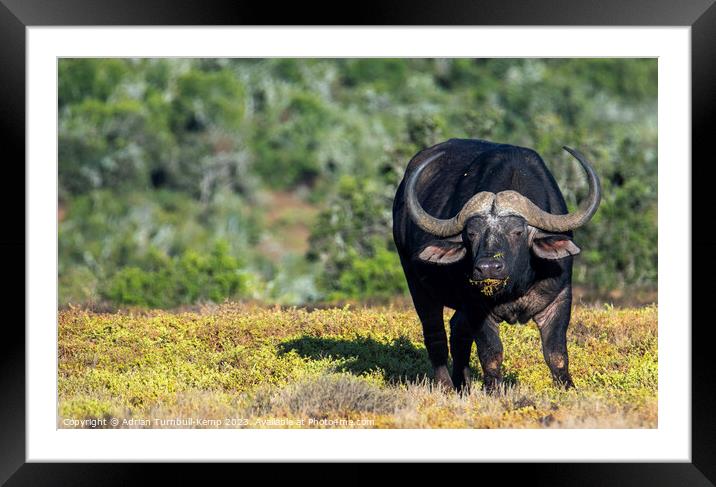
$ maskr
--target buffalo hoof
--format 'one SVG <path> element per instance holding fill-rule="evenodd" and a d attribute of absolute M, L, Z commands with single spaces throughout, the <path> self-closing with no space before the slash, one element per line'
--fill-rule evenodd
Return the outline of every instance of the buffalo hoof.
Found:
<path fill-rule="evenodd" d="M 503 390 L 503 382 L 501 378 L 491 378 L 487 377 L 483 384 L 483 389 L 487 394 L 494 395 L 499 395 Z"/>
<path fill-rule="evenodd" d="M 449 390 L 455 389 L 446 366 L 440 366 L 434 369 L 434 378 L 437 384 L 443 388 Z"/>
<path fill-rule="evenodd" d="M 465 367 L 460 371 L 454 371 L 453 376 L 453 381 L 456 391 L 468 393 L 470 389 L 471 383 L 471 376 L 469 367 Z"/>
<path fill-rule="evenodd" d="M 572 389 L 576 388 L 570 376 L 567 377 L 558 379 L 555 379 L 555 382 L 556 386 L 566 390 Z"/>

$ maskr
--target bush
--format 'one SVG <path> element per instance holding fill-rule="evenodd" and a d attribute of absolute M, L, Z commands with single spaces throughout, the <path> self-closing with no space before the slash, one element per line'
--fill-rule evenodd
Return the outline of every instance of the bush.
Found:
<path fill-rule="evenodd" d="M 246 157 L 242 154 L 241 128 L 244 118 L 244 85 L 230 70 L 191 69 L 192 62 L 161 60 L 73 60 L 60 61 L 59 94 L 60 117 L 59 130 L 59 178 L 60 196 L 65 199 L 96 189 L 111 188 L 115 190 L 163 188 L 178 189 L 207 200 L 213 195 L 207 191 L 216 187 L 217 172 L 224 177 L 224 184 L 231 188 L 243 190 L 252 189 L 233 180 L 245 176 Z"/>
<path fill-rule="evenodd" d="M 102 292 L 103 297 L 115 303 L 122 304 L 165 308 L 202 301 L 220 302 L 226 298 L 239 298 L 249 294 L 250 278 L 239 261 L 228 253 L 228 244 L 218 243 L 209 255 L 201 255 L 193 251 L 188 251 L 182 255 L 171 259 L 155 253 L 153 263 L 146 269 L 132 266 L 123 268 L 113 275 Z"/>
<path fill-rule="evenodd" d="M 152 295 L 160 295 L 163 280 L 180 278 L 182 273 L 167 272 L 168 268 L 183 261 L 188 266 L 193 255 L 210 256 L 219 249 L 214 261 L 218 267 L 221 255 L 240 256 L 242 272 L 259 273 L 247 264 L 259 261 L 252 249 L 260 237 L 258 215 L 249 212 L 243 198 L 228 193 L 216 198 L 206 206 L 171 191 L 155 192 L 151 197 L 145 193 L 127 193 L 119 197 L 107 191 L 97 191 L 75 198 L 65 209 L 65 215 L 59 227 L 59 299 L 61 304 L 95 301 L 100 295 L 100 283 L 117 279 L 118 287 L 111 294 L 106 287 L 101 297 L 112 299 L 118 297 L 117 303 L 139 304 L 138 291 L 146 287 Z M 168 294 L 162 306 L 186 302 L 181 296 L 191 296 L 197 293 L 189 292 L 178 297 L 173 293 Z M 168 288 L 176 288 L 181 283 L 167 283 Z M 234 265 L 227 259 L 230 268 Z"/>
<path fill-rule="evenodd" d="M 331 298 L 340 300 L 353 298 L 370 299 L 387 299 L 407 292 L 407 286 L 400 261 L 396 252 L 384 247 L 381 242 L 375 241 L 371 256 L 362 256 L 352 248 L 349 252 L 346 268 L 340 274 L 335 291 L 331 294 Z"/>
<path fill-rule="evenodd" d="M 321 141 L 332 122 L 331 110 L 325 107 L 321 98 L 311 93 L 300 92 L 287 94 L 285 99 L 281 99 L 278 104 L 271 106 L 267 114 L 257 120 L 254 136 L 256 155 L 255 171 L 270 185 L 277 188 L 289 188 L 301 184 L 312 185 L 320 177 L 324 162 L 318 157 Z"/>
<path fill-rule="evenodd" d="M 367 283 L 359 284 L 355 280 L 365 279 L 374 262 L 359 263 L 361 259 L 374 259 L 379 253 L 382 261 L 389 259 L 384 254 L 391 244 L 390 236 L 391 214 L 391 199 L 390 188 L 373 180 L 358 179 L 350 176 L 343 176 L 338 184 L 337 193 L 327 208 L 319 216 L 311 237 L 309 258 L 320 263 L 319 287 L 330 295 L 337 292 L 343 297 L 347 297 L 346 290 L 367 291 Z M 357 299 L 365 296 L 359 293 L 351 296 Z M 385 284 L 397 290 L 394 282 Z M 344 277 L 344 272 L 353 275 Z M 358 278 L 357 273 L 363 276 Z"/>

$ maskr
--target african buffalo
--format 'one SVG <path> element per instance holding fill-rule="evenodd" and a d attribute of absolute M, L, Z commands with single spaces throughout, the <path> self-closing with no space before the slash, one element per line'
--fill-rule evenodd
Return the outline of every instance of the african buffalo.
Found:
<path fill-rule="evenodd" d="M 469 358 L 474 340 L 484 377 L 484 388 L 494 390 L 502 381 L 503 347 L 499 337 L 499 322 L 525 323 L 533 318 L 540 331 L 544 358 L 556 383 L 564 387 L 574 386 L 568 368 L 566 332 L 570 320 L 572 293 L 571 287 L 572 257 L 581 251 L 572 240 L 572 230 L 587 223 L 597 210 L 601 197 L 600 181 L 589 163 L 579 151 L 564 147 L 584 167 L 589 188 L 587 196 L 576 211 L 568 213 L 563 196 L 554 178 L 539 155 L 532 149 L 480 140 L 452 139 L 419 152 L 411 160 L 396 194 L 393 209 L 393 234 L 415 308 L 422 324 L 425 344 L 437 381 L 443 385 L 460 389 L 469 383 Z M 453 361 L 452 378 L 447 370 L 448 346 L 443 317 L 444 306 L 456 310 L 450 321 L 450 350 Z"/>

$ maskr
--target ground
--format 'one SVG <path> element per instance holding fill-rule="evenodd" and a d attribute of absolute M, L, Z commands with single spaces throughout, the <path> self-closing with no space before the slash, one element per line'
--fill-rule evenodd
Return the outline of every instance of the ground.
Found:
<path fill-rule="evenodd" d="M 111 427 L 112 417 L 119 421 L 118 427 L 230 427 L 510 428 L 657 428 L 657 307 L 625 308 L 576 306 L 568 335 L 571 371 L 577 389 L 566 391 L 554 387 L 541 353 L 538 329 L 533 325 L 500 325 L 505 351 L 505 389 L 490 396 L 481 390 L 481 376 L 473 348 L 473 388 L 465 395 L 433 387 L 420 325 L 413 310 L 406 307 L 351 307 L 320 309 L 272 308 L 248 304 L 226 303 L 183 312 L 139 311 L 104 314 L 75 308 L 59 311 L 59 406 L 58 427 L 81 427 L 81 419 L 100 419 L 99 427 Z"/>

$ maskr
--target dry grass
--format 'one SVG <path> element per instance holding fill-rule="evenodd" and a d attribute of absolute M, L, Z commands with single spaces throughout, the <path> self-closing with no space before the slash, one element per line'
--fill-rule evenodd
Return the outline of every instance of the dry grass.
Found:
<path fill-rule="evenodd" d="M 481 390 L 480 368 L 473 356 L 474 386 L 469 393 L 460 395 L 434 387 L 426 376 L 430 373 L 419 322 L 412 309 L 384 308 L 281 309 L 239 304 L 228 304 L 178 313 L 158 311 L 105 314 L 73 309 L 59 312 L 59 427 L 72 427 L 64 419 L 119 418 L 121 427 L 341 427 L 420 428 L 653 428 L 657 426 L 657 306 L 627 309 L 576 307 L 569 333 L 570 362 L 576 390 L 564 391 L 554 387 L 542 358 L 538 331 L 534 325 L 500 327 L 505 349 L 506 388 L 498 394 L 488 395 Z M 160 419 L 176 419 L 211 420 L 207 423 L 151 422 Z"/>

